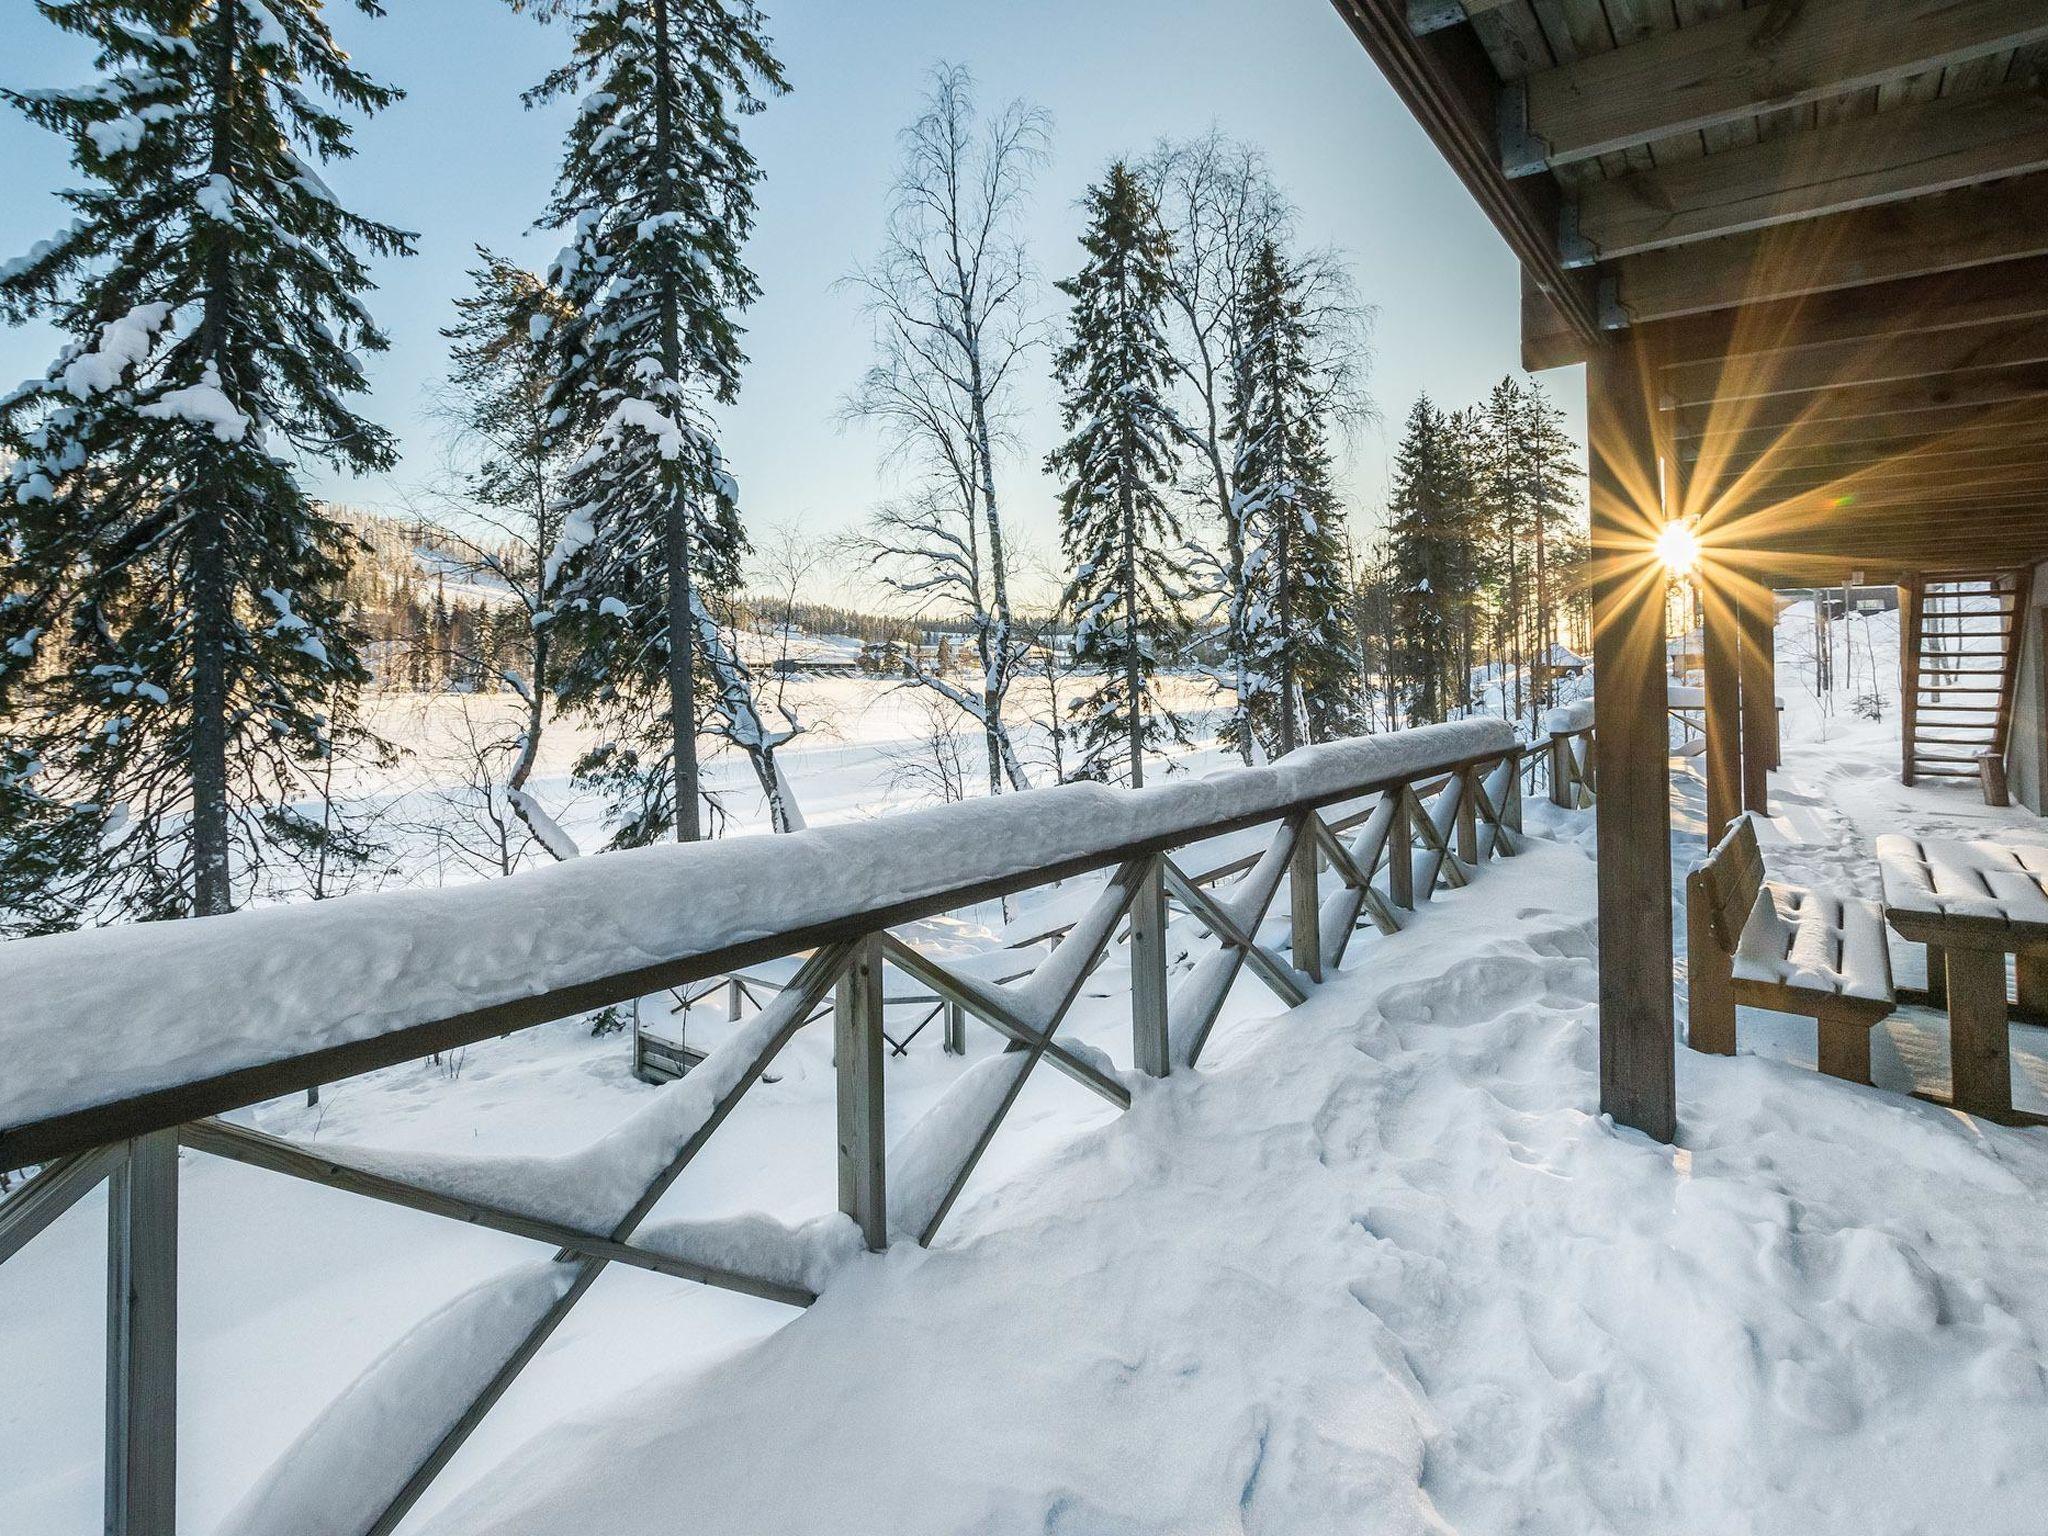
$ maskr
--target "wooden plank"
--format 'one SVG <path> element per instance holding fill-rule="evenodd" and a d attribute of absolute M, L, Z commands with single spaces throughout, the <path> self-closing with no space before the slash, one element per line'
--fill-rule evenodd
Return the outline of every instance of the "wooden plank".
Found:
<path fill-rule="evenodd" d="M 1019 1046 L 1036 1050 L 1045 1032 L 1009 1007 L 1001 989 L 971 989 L 962 985 L 961 979 L 896 936 L 886 935 L 885 953 L 889 963 L 932 988 L 936 994 L 968 1010 Z M 1056 1041 L 1045 1042 L 1045 1057 L 1063 1073 L 1121 1109 L 1130 1107 L 1130 1091 L 1087 1061 L 1072 1054 Z"/>
<path fill-rule="evenodd" d="M 0 1199 L 0 1265 L 5 1263 L 104 1179 L 122 1154 L 118 1148 L 102 1148 L 62 1158 L 37 1170 L 21 1185 Z"/>
<path fill-rule="evenodd" d="M 1966 406 L 1987 407 L 2025 403 L 2048 406 L 2048 364 L 2036 363 L 2018 366 L 1975 369 L 1930 378 L 1914 377 L 1890 382 L 1839 387 L 1816 395 L 1792 394 L 1745 400 L 1738 406 L 1688 405 L 1673 411 L 1675 432 L 1680 441 L 1739 435 L 1774 429 L 1796 441 L 1807 427 L 1824 423 L 1869 418 L 1906 418 L 1919 411 L 1944 411 Z"/>
<path fill-rule="evenodd" d="M 1418 38 L 1410 28 L 1406 0 L 1333 0 L 1343 18 L 1511 250 L 1579 336 L 1590 344 L 1599 332 L 1590 277 L 1565 270 L 1555 241 L 1563 195 L 1549 177 L 1512 181 L 1501 169 L 1500 75 L 1472 28 L 1452 27 Z"/>
<path fill-rule="evenodd" d="M 1653 549 L 1665 517 L 1659 496 L 1663 451 L 1645 384 L 1655 371 L 1637 344 L 1615 343 L 1597 351 L 1587 363 L 1593 612 L 1596 728 L 1601 754 L 1596 830 L 1598 885 L 1600 1105 L 1617 1120 L 1668 1142 L 1676 1130 L 1668 766 L 1665 727 L 1664 584 Z"/>
<path fill-rule="evenodd" d="M 1881 338 L 1859 339 L 1738 359 L 1723 359 L 1664 371 L 1662 402 L 1672 408 L 1935 377 L 1965 370 L 2048 363 L 2048 316 L 1998 320 L 1933 332 L 1909 332 Z"/>
<path fill-rule="evenodd" d="M 562 1252 L 613 1262 L 795 1306 L 809 1306 L 816 1298 L 813 1292 L 735 1270 L 680 1259 L 479 1200 L 449 1195 L 331 1158 L 310 1147 L 215 1119 L 184 1126 L 176 1133 L 183 1144 L 194 1150 L 375 1200 L 552 1245 Z"/>
<path fill-rule="evenodd" d="M 2023 90 L 1935 101 L 1860 120 L 1588 185 L 1579 192 L 1576 228 L 1588 258 L 1603 260 L 1941 192 L 2005 176 L 2048 169 L 2048 98 Z"/>
<path fill-rule="evenodd" d="M 1918 573 L 1912 573 L 1901 585 L 1899 640 L 1902 687 L 1901 760 L 1901 782 L 1908 787 L 1915 782 L 1914 748 L 1918 731 L 1918 697 L 1921 689 L 1919 650 L 1915 640 L 1922 618 L 1924 584 Z"/>
<path fill-rule="evenodd" d="M 1906 455 L 1945 453 L 1961 459 L 1985 448 L 2020 447 L 2048 440 L 2048 407 L 2035 400 L 1996 406 L 1973 404 L 1934 408 L 1894 417 L 1856 417 L 1803 422 L 1795 434 L 1773 426 L 1733 430 L 1708 440 L 1690 437 L 1676 445 L 1681 464 L 1699 463 L 1710 473 L 1761 467 L 1766 473 L 1772 468 L 1826 460 L 1829 455 L 1891 460 Z"/>
<path fill-rule="evenodd" d="M 1950 945 L 1946 957 L 1953 1095 L 1957 1108 L 1995 1118 L 2012 1111 L 2004 951 Z"/>
<path fill-rule="evenodd" d="M 1166 1077 L 1171 1071 L 1168 1000 L 1167 911 L 1162 862 L 1156 857 L 1148 860 L 1132 901 L 1129 918 L 1129 942 L 1134 1058 L 1138 1070 L 1152 1077 Z"/>
<path fill-rule="evenodd" d="M 1295 969 L 1312 982 L 1320 984 L 1324 979 L 1321 933 L 1319 876 L 1320 842 L 1309 823 L 1321 824 L 1311 812 L 1308 817 L 1297 819 L 1289 864 L 1290 960 Z"/>
<path fill-rule="evenodd" d="M 1741 776 L 1743 809 L 1752 813 L 1769 815 L 1768 777 L 1776 719 L 1776 702 L 1772 599 L 1768 591 L 1750 580 L 1738 582 L 1735 600 L 1740 639 L 1741 705 Z"/>
<path fill-rule="evenodd" d="M 585 982 L 424 1022 L 340 1046 L 300 1053 L 0 1129 L 0 1168 L 20 1168 L 372 1070 L 740 970 L 794 954 L 837 947 L 878 927 L 898 926 L 1091 873 L 1184 844 L 1272 823 L 1276 818 L 1361 799 L 1395 788 L 1412 775 L 1390 775 L 1359 784 L 1335 787 L 1168 835 L 1145 837 L 1085 852 L 1052 864 L 958 884 L 696 953 L 686 954 Z M 1465 763 L 1445 762 L 1433 771 L 1455 774 Z M 1492 762 L 1499 754 L 1488 752 L 1475 760 Z"/>
<path fill-rule="evenodd" d="M 1508 163 L 1507 170 L 1524 173 L 1567 165 L 1663 137 L 1822 99 L 2048 39 L 2048 20 L 2037 0 L 1806 0 L 1802 5 L 1777 4 L 1725 16 L 1533 74 L 1525 81 L 1531 153 Z"/>
<path fill-rule="evenodd" d="M 2048 316 L 2048 258 L 2036 257 L 1925 275 L 1679 319 L 1654 322 L 1653 347 L 1668 360 L 1660 371 L 1668 393 L 1685 399 L 1697 394 L 1676 376 L 1703 369 L 1706 382 L 1729 370 L 1730 360 L 1799 353 L 1812 348 L 1860 347 L 1875 353 L 1908 346 L 1904 338 L 1934 335 L 1951 329 L 1985 327 L 1994 329 Z"/>
<path fill-rule="evenodd" d="M 163 1130 L 130 1141 L 110 1172 L 108 1206 L 105 1475 L 105 1529 L 109 1536 L 173 1536 L 176 1523 L 178 1360 L 178 1143 L 175 1131 Z"/>
<path fill-rule="evenodd" d="M 1709 847 L 1717 846 L 1742 807 L 1742 729 L 1739 619 L 1735 610 L 1732 578 L 1711 575 L 1702 584 L 1702 657 L 1704 677 L 1706 812 L 1705 841 Z"/>
<path fill-rule="evenodd" d="M 2048 185 L 2037 175 L 1987 187 L 1972 187 L 1668 250 L 1652 250 L 1604 264 L 1600 270 L 1614 279 L 1613 308 L 1627 322 L 1637 324 L 2048 254 Z"/>
<path fill-rule="evenodd" d="M 1707 1054 L 1734 1055 L 1736 1050 L 1736 1014 L 1731 982 L 1731 960 L 1718 944 L 1710 917 L 1712 902 L 1708 877 L 1697 868 L 1688 874 L 1685 885 L 1688 944 L 1686 1040 L 1690 1049 Z"/>
<path fill-rule="evenodd" d="M 884 1103 L 883 960 L 880 934 L 858 941 L 837 985 L 834 1017 L 839 1209 L 858 1225 L 871 1252 L 887 1248 L 886 1141 Z"/>
<path fill-rule="evenodd" d="M 1415 904 L 1413 874 L 1414 860 L 1413 824 L 1410 811 L 1410 797 L 1404 787 L 1394 791 L 1394 805 L 1387 844 L 1388 893 L 1392 907 L 1401 910 L 1413 910 Z"/>

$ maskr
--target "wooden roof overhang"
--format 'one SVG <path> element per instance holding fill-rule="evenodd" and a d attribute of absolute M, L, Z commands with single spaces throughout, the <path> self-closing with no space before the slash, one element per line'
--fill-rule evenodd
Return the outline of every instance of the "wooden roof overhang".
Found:
<path fill-rule="evenodd" d="M 1581 361 L 1622 331 L 1641 347 L 1681 478 L 1681 504 L 1707 539 L 1776 581 L 2017 565 L 2048 554 L 2048 0 L 1537 0 L 1335 0 L 1338 9 L 1521 261 L 1523 365 L 1535 370 Z"/>

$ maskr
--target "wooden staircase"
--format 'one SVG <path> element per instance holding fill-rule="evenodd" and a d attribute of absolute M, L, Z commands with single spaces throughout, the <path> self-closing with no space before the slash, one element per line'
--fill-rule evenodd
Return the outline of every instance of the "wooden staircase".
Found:
<path fill-rule="evenodd" d="M 2003 757 L 2009 737 L 2022 623 L 2028 613 L 2030 570 L 1912 576 L 1906 584 L 1900 630 L 1902 659 L 1902 782 L 1910 785 L 1921 779 L 1977 779 L 1980 759 L 1988 753 Z"/>

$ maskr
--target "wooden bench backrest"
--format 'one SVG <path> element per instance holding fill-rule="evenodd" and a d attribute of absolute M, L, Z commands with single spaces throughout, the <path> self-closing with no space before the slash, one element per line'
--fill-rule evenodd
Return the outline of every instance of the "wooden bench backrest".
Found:
<path fill-rule="evenodd" d="M 1699 869 L 1707 899 L 1707 914 L 1714 941 L 1723 952 L 1732 954 L 1763 885 L 1764 867 L 1754 828 L 1747 816 L 1738 817 Z"/>

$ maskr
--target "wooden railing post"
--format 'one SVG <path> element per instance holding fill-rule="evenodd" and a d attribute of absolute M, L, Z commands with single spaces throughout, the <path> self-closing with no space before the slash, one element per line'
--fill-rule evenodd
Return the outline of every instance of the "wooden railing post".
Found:
<path fill-rule="evenodd" d="M 1504 802 L 1498 809 L 1502 822 L 1511 833 L 1519 835 L 1523 830 L 1521 778 L 1521 749 L 1517 748 L 1513 761 L 1514 769 L 1509 773 L 1504 791 Z"/>
<path fill-rule="evenodd" d="M 1387 843 L 1389 899 L 1394 907 L 1404 910 L 1414 909 L 1414 837 L 1408 789 L 1403 786 L 1387 792 L 1395 796 Z"/>
<path fill-rule="evenodd" d="M 1479 848 L 1476 795 L 1474 791 L 1481 781 L 1477 766 L 1468 766 L 1462 773 L 1463 782 L 1457 804 L 1455 821 L 1456 831 L 1456 856 L 1464 864 L 1476 866 L 1479 861 Z"/>
<path fill-rule="evenodd" d="M 1165 1077 L 1171 1072 L 1166 936 L 1167 910 L 1162 857 L 1155 856 L 1149 860 L 1129 910 L 1131 992 L 1134 1058 L 1137 1068 L 1151 1077 Z"/>
<path fill-rule="evenodd" d="M 884 1109 L 883 964 L 880 934 L 858 940 L 851 961 L 837 983 L 834 1014 L 837 1091 L 839 1209 L 858 1224 L 871 1252 L 887 1247 L 886 1154 Z"/>
<path fill-rule="evenodd" d="M 175 1129 L 152 1132 L 129 1142 L 111 1174 L 108 1195 L 107 1339 L 106 1343 L 105 1530 L 109 1536 L 171 1536 L 176 1526 L 178 1138 Z"/>
<path fill-rule="evenodd" d="M 1290 855 L 1290 949 L 1293 966 L 1317 984 L 1324 980 L 1320 920 L 1319 847 L 1311 826 L 1317 813 L 1310 811 L 1293 820 L 1294 841 Z"/>
<path fill-rule="evenodd" d="M 1574 763 L 1570 735 L 1563 733 L 1553 733 L 1550 738 L 1549 797 L 1551 803 L 1561 808 L 1573 808 L 1575 803 L 1574 784 Z"/>
<path fill-rule="evenodd" d="M 944 1053 L 959 1056 L 965 1054 L 965 1011 L 957 1002 L 947 1001 L 944 1004 L 942 1048 Z"/>

